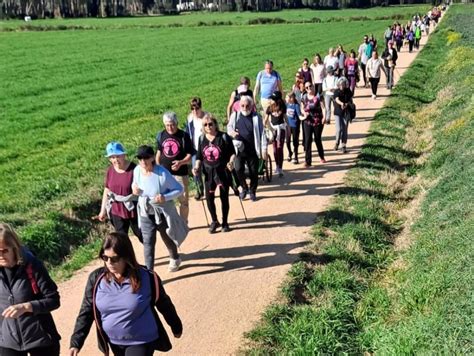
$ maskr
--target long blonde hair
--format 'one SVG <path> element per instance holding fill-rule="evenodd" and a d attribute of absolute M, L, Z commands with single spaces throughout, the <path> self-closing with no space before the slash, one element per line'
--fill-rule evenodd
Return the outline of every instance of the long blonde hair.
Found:
<path fill-rule="evenodd" d="M 8 224 L 4 223 L 0 223 L 0 241 L 4 242 L 8 247 L 12 248 L 16 260 L 16 264 L 22 264 L 23 260 L 21 250 L 21 244 L 19 239 L 16 233 L 12 227 Z"/>

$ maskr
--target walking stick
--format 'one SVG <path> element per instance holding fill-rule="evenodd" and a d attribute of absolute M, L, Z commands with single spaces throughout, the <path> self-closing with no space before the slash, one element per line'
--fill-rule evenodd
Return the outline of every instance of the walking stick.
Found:
<path fill-rule="evenodd" d="M 201 201 L 205 217 L 208 228 L 210 226 L 206 210 L 204 203 L 205 202 L 201 199 L 198 199 Z M 194 176 L 193 179 L 195 183 L 196 188 L 198 193 L 201 197 L 204 196 L 202 190 L 201 192 L 199 184 L 195 178 Z"/>
<path fill-rule="evenodd" d="M 237 190 L 238 193 L 238 185 L 237 183 L 236 172 L 234 168 L 230 173 L 231 173 L 232 184 L 233 186 L 233 190 Z M 246 222 L 248 222 L 248 221 L 245 210 L 243 205 L 242 200 L 240 197 L 240 194 L 238 194 L 239 200 L 244 216 Z"/>

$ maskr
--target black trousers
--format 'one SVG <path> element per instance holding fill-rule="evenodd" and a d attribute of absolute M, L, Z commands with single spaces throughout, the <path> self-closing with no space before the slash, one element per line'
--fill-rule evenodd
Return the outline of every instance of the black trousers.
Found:
<path fill-rule="evenodd" d="M 245 191 L 249 191 L 255 194 L 258 186 L 258 170 L 259 158 L 255 155 L 248 155 L 244 152 L 237 155 L 235 161 L 235 168 L 240 184 Z M 250 188 L 247 183 L 245 173 L 245 165 L 247 164 L 249 170 Z"/>
<path fill-rule="evenodd" d="M 228 221 L 228 216 L 230 207 L 229 200 L 229 187 L 223 185 L 219 187 L 219 193 L 221 202 L 222 210 L 222 223 L 227 225 Z M 215 191 L 210 192 L 206 186 L 206 200 L 209 211 L 213 222 L 217 222 L 218 221 L 215 202 Z"/>
<path fill-rule="evenodd" d="M 115 356 L 152 356 L 154 353 L 153 342 L 144 344 L 136 345 L 126 345 L 128 346 L 120 345 L 110 344 L 111 350 Z"/>
<path fill-rule="evenodd" d="M 377 95 L 377 90 L 380 79 L 381 78 L 369 78 L 371 86 L 372 93 L 373 95 Z"/>
<path fill-rule="evenodd" d="M 292 156 L 294 152 L 294 157 L 294 158 L 298 159 L 298 150 L 299 142 L 300 128 L 301 124 L 299 120 L 296 127 L 289 127 L 290 131 L 286 144 L 289 155 L 290 156 Z M 293 146 L 293 151 L 292 149 Z"/>
<path fill-rule="evenodd" d="M 3 356 L 60 356 L 60 346 L 59 341 L 55 344 L 47 347 L 41 347 L 35 348 L 25 351 L 17 351 L 12 349 L 0 347 L 0 355 Z"/>
<path fill-rule="evenodd" d="M 367 85 L 366 68 L 366 64 L 365 64 L 361 62 L 360 64 L 362 73 L 363 75 L 364 85 Z"/>
<path fill-rule="evenodd" d="M 305 133 L 305 140 L 304 144 L 305 150 L 305 161 L 307 165 L 311 165 L 312 161 L 312 143 L 314 138 L 320 159 L 324 159 L 324 149 L 322 143 L 322 134 L 324 126 L 322 124 L 315 126 L 308 125 L 303 122 L 303 129 Z"/>
<path fill-rule="evenodd" d="M 130 219 L 125 219 L 121 217 L 111 214 L 111 222 L 114 228 L 117 232 L 122 232 L 128 235 L 130 226 L 134 234 L 139 240 L 142 244 L 143 240 L 141 231 L 138 226 L 138 219 L 137 217 Z"/>

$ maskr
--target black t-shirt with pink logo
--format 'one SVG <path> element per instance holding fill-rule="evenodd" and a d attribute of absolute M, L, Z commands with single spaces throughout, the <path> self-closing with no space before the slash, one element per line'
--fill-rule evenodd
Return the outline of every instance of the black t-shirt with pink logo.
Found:
<path fill-rule="evenodd" d="M 161 152 L 160 160 L 160 164 L 174 175 L 179 176 L 188 176 L 188 165 L 182 165 L 177 171 L 173 171 L 171 168 L 173 161 L 184 159 L 187 154 L 193 154 L 193 146 L 189 134 L 188 134 L 182 130 L 178 130 L 175 134 L 171 135 L 165 130 L 157 134 L 157 150 Z"/>
<path fill-rule="evenodd" d="M 234 152 L 234 147 L 232 142 L 229 136 L 221 132 L 217 132 L 216 136 L 211 142 L 207 139 L 206 135 L 203 135 L 199 143 L 199 148 L 197 154 L 197 159 L 201 160 L 205 166 L 214 168 L 221 167 L 225 168 L 230 158 Z"/>
<path fill-rule="evenodd" d="M 216 186 L 222 185 L 229 186 L 230 182 L 229 177 L 226 171 L 226 166 L 229 161 L 231 156 L 235 153 L 234 147 L 231 138 L 226 134 L 222 132 L 217 132 L 216 136 L 212 141 L 212 142 L 207 139 L 206 135 L 202 135 L 200 139 L 196 158 L 202 162 L 203 166 L 203 171 L 205 178 L 205 184 L 210 191 L 214 190 Z"/>

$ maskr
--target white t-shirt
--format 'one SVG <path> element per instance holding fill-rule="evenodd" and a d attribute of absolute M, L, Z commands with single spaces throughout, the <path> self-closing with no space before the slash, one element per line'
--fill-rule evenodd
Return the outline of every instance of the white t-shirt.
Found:
<path fill-rule="evenodd" d="M 361 63 L 366 64 L 368 60 L 366 53 L 367 44 L 366 43 L 362 43 L 359 47 L 358 51 L 360 58 Z"/>
<path fill-rule="evenodd" d="M 191 137 L 193 144 L 194 149 L 197 150 L 198 148 L 199 141 L 199 137 L 203 134 L 202 129 L 202 119 L 197 117 L 191 113 L 188 116 L 188 122 L 193 120 L 194 128 L 194 133 L 193 137 Z M 205 112 L 203 116 L 206 114 Z"/>
<path fill-rule="evenodd" d="M 324 78 L 325 74 L 325 68 L 323 64 L 316 64 L 318 65 L 312 64 L 311 63 L 310 68 L 312 71 L 314 83 L 318 84 L 322 82 Z"/>
<path fill-rule="evenodd" d="M 326 69 L 330 66 L 332 66 L 334 70 L 338 69 L 338 59 L 336 56 L 332 56 L 328 55 L 324 58 L 324 62 Z"/>

